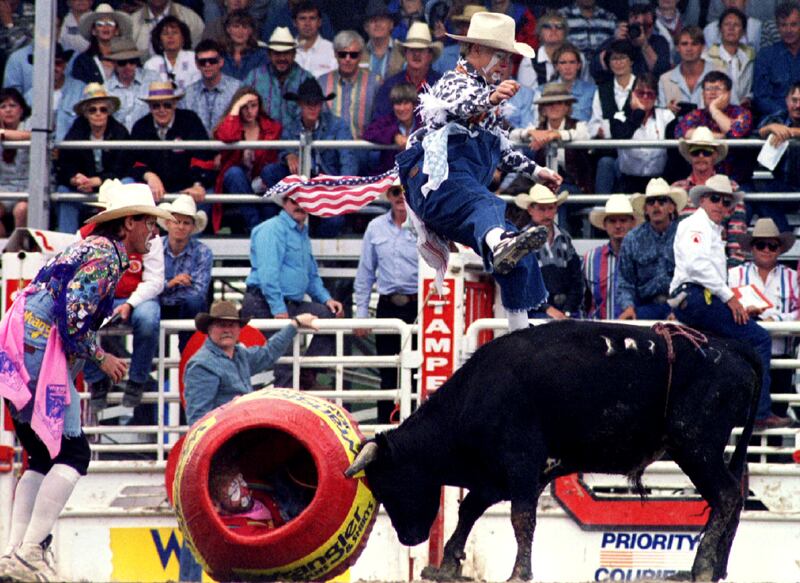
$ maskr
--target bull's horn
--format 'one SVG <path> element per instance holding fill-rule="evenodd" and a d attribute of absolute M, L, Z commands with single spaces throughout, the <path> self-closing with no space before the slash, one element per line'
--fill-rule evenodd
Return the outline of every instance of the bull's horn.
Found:
<path fill-rule="evenodd" d="M 374 442 L 367 442 L 361 450 L 351 465 L 344 473 L 346 477 L 351 478 L 356 474 L 364 469 L 368 464 L 376 459 L 378 452 L 378 445 Z"/>

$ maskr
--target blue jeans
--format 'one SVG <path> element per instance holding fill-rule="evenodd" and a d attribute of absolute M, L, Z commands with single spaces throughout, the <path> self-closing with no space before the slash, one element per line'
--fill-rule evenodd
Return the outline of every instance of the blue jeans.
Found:
<path fill-rule="evenodd" d="M 672 311 L 669 305 L 665 303 L 653 303 L 649 304 L 636 305 L 635 310 L 637 319 L 644 320 L 662 320 L 667 318 Z"/>
<path fill-rule="evenodd" d="M 421 188 L 429 179 L 423 172 L 424 152 L 419 142 L 396 157 L 409 206 L 428 228 L 445 238 L 468 246 L 483 257 L 485 269 L 491 270 L 492 254 L 484 242 L 486 234 L 495 228 L 516 232 L 516 228 L 505 219 L 506 203 L 487 188 L 491 181 L 500 156 L 499 138 L 481 129 L 475 138 L 465 134 L 450 135 L 448 143 L 448 156 L 449 176 L 438 189 L 423 196 Z M 536 257 L 531 253 L 526 256 L 507 274 L 493 274 L 500 287 L 502 303 L 506 309 L 517 311 L 535 309 L 546 299 L 547 294 Z"/>
<path fill-rule="evenodd" d="M 66 233 L 76 233 L 80 227 L 80 219 L 81 203 L 75 202 L 58 202 L 56 205 L 57 227 L 58 231 Z M 57 192 L 62 193 L 71 192 L 73 189 L 64 185 L 57 186 Z"/>
<path fill-rule="evenodd" d="M 597 161 L 595 183 L 595 190 L 597 194 L 610 194 L 616 192 L 616 186 L 621 178 L 621 172 L 619 169 L 617 157 L 603 156 Z"/>
<path fill-rule="evenodd" d="M 771 415 L 770 378 L 771 340 L 768 332 L 751 319 L 742 325 L 735 323 L 731 310 L 717 297 L 712 295 L 711 304 L 706 303 L 702 286 L 692 285 L 687 290 L 688 295 L 683 305 L 675 310 L 675 314 L 680 321 L 688 325 L 725 337 L 737 339 L 750 344 L 756 351 L 762 362 L 762 386 L 756 414 L 757 419 L 763 419 Z"/>
<path fill-rule="evenodd" d="M 153 360 L 158 349 L 158 345 L 160 321 L 160 306 L 157 299 L 142 302 L 132 310 L 129 323 L 133 329 L 133 350 L 129 372 L 129 377 L 131 381 L 142 384 L 146 382 L 150 375 Z M 102 379 L 105 375 L 94 363 L 88 362 L 84 368 L 84 375 L 88 383 L 95 383 Z M 119 298 L 114 301 L 115 308 L 125 302 L 126 298 Z"/>
<path fill-rule="evenodd" d="M 276 204 L 269 203 L 249 205 L 247 204 L 240 205 L 236 205 L 236 208 L 244 220 L 249 233 L 260 223 L 279 214 L 280 209 Z M 242 166 L 233 166 L 225 172 L 223 179 L 223 192 L 242 194 L 253 194 L 251 181 L 247 172 Z M 271 184 L 263 178 L 264 172 L 262 170 L 262 180 L 267 184 Z"/>

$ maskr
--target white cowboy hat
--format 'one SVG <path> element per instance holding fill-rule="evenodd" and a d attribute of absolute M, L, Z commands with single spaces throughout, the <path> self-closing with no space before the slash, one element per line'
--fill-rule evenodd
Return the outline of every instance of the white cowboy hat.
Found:
<path fill-rule="evenodd" d="M 635 212 L 631 204 L 630 198 L 626 195 L 622 194 L 615 194 L 610 196 L 606 202 L 604 207 L 597 207 L 590 212 L 589 219 L 590 223 L 597 228 L 604 231 L 606 230 L 604 223 L 605 218 L 609 216 L 632 216 L 635 220 L 636 224 L 643 222 L 643 217 Z"/>
<path fill-rule="evenodd" d="M 541 184 L 535 184 L 528 193 L 522 193 L 515 196 L 514 201 L 519 208 L 526 209 L 532 204 L 536 203 L 541 204 L 555 204 L 559 206 L 565 202 L 570 194 L 563 192 L 556 196 L 549 188 Z"/>
<path fill-rule="evenodd" d="M 485 6 L 477 4 L 468 4 L 463 6 L 461 14 L 452 16 L 450 18 L 451 21 L 456 22 L 470 22 L 473 15 L 479 13 L 488 12 Z"/>
<path fill-rule="evenodd" d="M 267 45 L 267 49 L 277 52 L 285 52 L 297 49 L 298 44 L 287 27 L 277 27 L 271 35 Z"/>
<path fill-rule="evenodd" d="M 717 154 L 717 158 L 716 162 L 719 162 L 727 156 L 728 150 L 728 146 L 719 142 L 713 135 L 710 129 L 704 126 L 700 126 L 695 129 L 691 138 L 687 139 L 683 138 L 680 139 L 678 148 L 680 153 L 687 161 L 691 163 L 690 150 L 697 148 L 707 148 L 715 150 Z"/>
<path fill-rule="evenodd" d="M 777 254 L 781 254 L 792 248 L 795 242 L 795 237 L 793 233 L 785 232 L 781 233 L 773 220 L 769 218 L 761 218 L 757 220 L 752 232 L 742 235 L 739 240 L 743 250 L 747 252 L 751 251 L 752 245 L 755 239 L 778 239 L 781 246 Z"/>
<path fill-rule="evenodd" d="M 653 178 L 648 183 L 644 194 L 636 193 L 630 201 L 635 213 L 643 215 L 646 198 L 668 196 L 674 203 L 678 213 L 687 205 L 687 195 L 684 189 L 670 186 L 663 178 Z"/>
<path fill-rule="evenodd" d="M 80 34 L 87 40 L 91 40 L 91 33 L 94 23 L 99 20 L 114 20 L 117 24 L 117 29 L 120 37 L 130 37 L 132 33 L 132 25 L 130 17 L 126 13 L 114 10 L 112 6 L 106 3 L 100 3 L 93 12 L 88 12 L 81 17 L 78 26 Z"/>
<path fill-rule="evenodd" d="M 119 98 L 108 93 L 104 85 L 97 83 L 90 83 L 84 87 L 82 99 L 74 105 L 73 110 L 78 116 L 83 115 L 83 108 L 90 103 L 97 100 L 105 100 L 110 102 L 111 106 L 110 113 L 116 112 L 119 108 L 121 103 Z"/>
<path fill-rule="evenodd" d="M 703 195 L 710 193 L 715 193 L 727 195 L 733 198 L 735 204 L 742 202 L 745 194 L 741 191 L 734 191 L 730 180 L 728 176 L 721 174 L 715 174 L 708 179 L 704 185 L 699 185 L 692 188 L 689 192 L 689 199 L 694 206 L 699 206 L 700 200 Z"/>
<path fill-rule="evenodd" d="M 177 101 L 184 97 L 184 93 L 177 88 L 173 82 L 169 81 L 156 81 L 149 84 L 147 96 L 137 98 L 148 103 L 173 100 Z"/>
<path fill-rule="evenodd" d="M 191 235 L 200 233 L 205 230 L 208 222 L 208 218 L 206 212 L 202 210 L 198 211 L 196 205 L 195 201 L 190 195 L 184 194 L 180 194 L 172 203 L 166 202 L 159 204 L 157 207 L 173 214 L 185 215 L 194 218 L 194 228 Z M 158 223 L 163 230 L 167 230 L 167 222 L 159 218 Z"/>
<path fill-rule="evenodd" d="M 515 42 L 515 20 L 508 15 L 489 12 L 480 12 L 473 15 L 470 21 L 470 25 L 466 36 L 447 33 L 447 36 L 461 42 L 476 44 L 531 58 L 535 56 L 535 50 L 526 43 Z"/>
<path fill-rule="evenodd" d="M 404 42 L 397 41 L 397 44 L 403 49 L 430 49 L 433 53 L 433 59 L 436 60 L 443 50 L 443 45 L 439 42 L 433 42 L 429 27 L 425 22 L 418 21 L 411 24 L 409 28 Z"/>
<path fill-rule="evenodd" d="M 124 184 L 118 181 L 112 181 L 106 188 L 101 187 L 103 203 L 95 203 L 95 206 L 104 205 L 105 210 L 89 218 L 85 224 L 97 224 L 110 221 L 121 217 L 144 214 L 167 219 L 173 219 L 171 213 L 156 206 L 153 200 L 152 192 L 148 185 L 139 183 Z"/>

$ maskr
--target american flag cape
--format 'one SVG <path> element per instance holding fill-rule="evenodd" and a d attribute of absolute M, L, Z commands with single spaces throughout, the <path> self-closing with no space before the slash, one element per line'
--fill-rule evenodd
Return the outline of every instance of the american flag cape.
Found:
<path fill-rule="evenodd" d="M 288 176 L 266 191 L 264 196 L 273 200 L 279 200 L 288 194 L 302 208 L 311 215 L 322 217 L 331 217 L 354 212 L 367 205 L 389 189 L 398 177 L 397 173 L 394 169 L 379 175 L 363 177 L 357 176 L 341 176 L 319 175 L 311 179 L 296 175 Z"/>

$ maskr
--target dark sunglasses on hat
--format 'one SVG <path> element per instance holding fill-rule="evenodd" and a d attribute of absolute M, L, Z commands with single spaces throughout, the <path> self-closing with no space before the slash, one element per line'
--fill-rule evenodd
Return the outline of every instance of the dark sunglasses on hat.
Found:
<path fill-rule="evenodd" d="M 690 156 L 711 157 L 715 152 L 715 150 L 706 148 L 696 148 L 689 151 Z"/>
<path fill-rule="evenodd" d="M 202 66 L 215 65 L 219 63 L 219 57 L 214 57 L 210 58 L 197 58 L 196 61 L 198 66 Z"/>
<path fill-rule="evenodd" d="M 715 204 L 721 203 L 724 207 L 728 208 L 733 206 L 734 202 L 732 198 L 727 196 L 722 195 L 717 193 L 711 193 L 706 195 L 710 201 Z"/>
<path fill-rule="evenodd" d="M 655 197 L 648 197 L 645 201 L 645 205 L 651 206 L 657 204 L 663 206 L 673 201 L 670 197 L 666 196 L 657 196 Z"/>
<path fill-rule="evenodd" d="M 776 252 L 780 248 L 780 244 L 770 241 L 759 240 L 752 243 L 753 247 L 758 250 L 763 251 L 767 248 L 769 251 Z"/>
<path fill-rule="evenodd" d="M 338 51 L 337 56 L 342 59 L 349 57 L 351 59 L 358 59 L 360 56 L 360 51 Z"/>
<path fill-rule="evenodd" d="M 140 66 L 141 62 L 139 58 L 131 58 L 129 59 L 119 59 L 114 61 L 115 64 L 121 67 L 132 65 Z"/>

